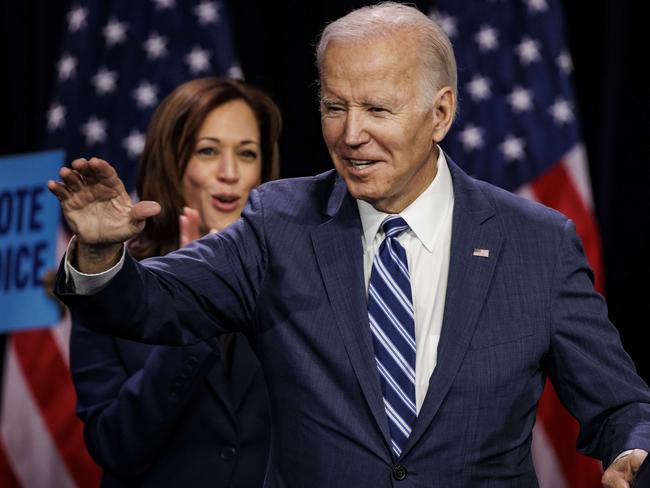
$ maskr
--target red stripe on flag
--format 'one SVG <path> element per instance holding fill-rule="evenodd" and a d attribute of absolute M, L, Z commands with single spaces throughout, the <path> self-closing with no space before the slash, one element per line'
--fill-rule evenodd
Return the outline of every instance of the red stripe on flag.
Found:
<path fill-rule="evenodd" d="M 604 290 L 604 271 L 602 265 L 602 255 L 599 231 L 594 217 L 582 199 L 564 165 L 559 163 L 555 165 L 548 171 L 531 182 L 531 186 L 538 201 L 563 213 L 575 222 L 577 232 L 582 239 L 587 258 L 594 272 L 596 289 L 602 294 Z"/>
<path fill-rule="evenodd" d="M 14 472 L 8 459 L 5 452 L 4 444 L 0 440 L 0 486 L 4 488 L 21 488 L 21 485 L 16 477 Z"/>
<path fill-rule="evenodd" d="M 543 423 L 545 431 L 553 446 L 557 459 L 561 466 L 569 487 L 574 488 L 596 488 L 601 487 L 602 468 L 601 463 L 594 459 L 583 455 L 577 452 L 575 447 L 580 425 L 561 404 L 551 383 L 547 380 L 538 408 L 538 415 Z"/>
<path fill-rule="evenodd" d="M 72 477 L 80 488 L 99 486 L 100 470 L 90 457 L 86 449 L 83 437 L 83 424 L 75 415 L 76 396 L 68 368 L 62 357 L 55 339 L 49 329 L 40 329 L 36 330 L 13 333 L 12 340 L 18 360 L 23 370 L 24 376 L 62 457 Z"/>

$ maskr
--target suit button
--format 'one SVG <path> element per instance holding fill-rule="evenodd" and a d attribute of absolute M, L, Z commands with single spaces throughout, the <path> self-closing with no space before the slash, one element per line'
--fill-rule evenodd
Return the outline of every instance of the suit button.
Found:
<path fill-rule="evenodd" d="M 231 461 L 233 460 L 235 456 L 237 451 L 235 447 L 231 446 L 225 446 L 221 451 L 220 455 L 221 459 L 225 460 L 226 461 Z"/>
<path fill-rule="evenodd" d="M 397 465 L 393 467 L 392 474 L 394 479 L 398 481 L 401 481 L 405 479 L 407 475 L 407 470 L 401 465 Z"/>

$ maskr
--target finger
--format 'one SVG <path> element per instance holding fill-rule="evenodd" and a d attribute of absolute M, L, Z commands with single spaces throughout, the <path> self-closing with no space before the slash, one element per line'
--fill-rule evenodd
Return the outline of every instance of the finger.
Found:
<path fill-rule="evenodd" d="M 625 480 L 621 472 L 613 473 L 607 473 L 602 477 L 601 481 L 603 488 L 630 488 L 629 483 Z"/>
<path fill-rule="evenodd" d="M 630 465 L 632 472 L 636 474 L 648 454 L 645 450 L 639 449 L 634 449 L 630 454 Z"/>
<path fill-rule="evenodd" d="M 143 221 L 150 217 L 154 216 L 159 214 L 161 210 L 161 206 L 157 202 L 144 200 L 137 203 L 132 207 L 131 212 L 132 218 L 137 221 Z"/>
<path fill-rule="evenodd" d="M 93 183 L 104 180 L 117 179 L 117 173 L 113 167 L 106 161 L 96 157 L 93 157 L 88 160 L 81 158 L 75 160 L 70 164 L 71 168 L 79 173 L 86 179 L 88 183 Z M 111 181 L 106 184 L 113 184 Z"/>
<path fill-rule="evenodd" d="M 201 234 L 200 229 L 200 215 L 198 211 L 190 207 L 183 207 L 183 213 L 179 216 L 180 234 L 180 243 L 182 247 L 199 238 Z"/>
<path fill-rule="evenodd" d="M 190 207 L 185 206 L 183 209 L 183 213 L 188 219 L 190 223 L 196 227 L 198 233 L 200 226 L 201 220 L 199 211 Z"/>
<path fill-rule="evenodd" d="M 187 216 L 182 214 L 179 217 L 179 241 L 180 247 L 183 247 L 190 243 L 192 240 L 190 237 L 190 227 L 191 225 Z"/>
<path fill-rule="evenodd" d="M 75 170 L 66 167 L 60 168 L 59 174 L 67 187 L 73 192 L 79 191 L 83 188 L 84 182 L 83 178 L 81 174 Z"/>
<path fill-rule="evenodd" d="M 58 199 L 62 202 L 69 198 L 71 194 L 70 190 L 65 186 L 65 184 L 59 181 L 49 180 L 47 183 L 48 190 Z"/>
<path fill-rule="evenodd" d="M 78 172 L 81 174 L 88 171 L 88 163 L 87 159 L 83 158 L 77 158 L 70 163 L 69 168 L 73 169 L 73 170 Z"/>

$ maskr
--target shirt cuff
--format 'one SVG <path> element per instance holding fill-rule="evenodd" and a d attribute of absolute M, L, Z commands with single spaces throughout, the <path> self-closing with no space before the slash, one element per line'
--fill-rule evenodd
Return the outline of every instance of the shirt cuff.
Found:
<path fill-rule="evenodd" d="M 105 287 L 116 274 L 122 269 L 125 258 L 125 247 L 123 244 L 122 253 L 119 261 L 111 268 L 103 272 L 95 274 L 89 274 L 83 273 L 75 269 L 71 264 L 68 258 L 71 252 L 74 252 L 76 247 L 76 236 L 73 236 L 69 242 L 64 259 L 64 265 L 66 282 L 74 287 L 75 293 L 79 295 L 91 295 L 98 292 Z"/>
<path fill-rule="evenodd" d="M 613 461 L 614 462 L 623 457 L 626 455 L 627 455 L 633 451 L 633 449 L 629 449 L 629 450 L 624 451 L 619 454 Z"/>

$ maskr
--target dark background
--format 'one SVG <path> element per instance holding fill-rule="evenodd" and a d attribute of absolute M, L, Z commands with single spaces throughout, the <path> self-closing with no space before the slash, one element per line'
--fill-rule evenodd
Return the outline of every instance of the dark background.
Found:
<path fill-rule="evenodd" d="M 650 360 L 644 335 L 648 322 L 646 307 L 650 302 L 648 279 L 650 270 L 650 197 L 647 166 L 650 162 L 650 77 L 647 62 L 648 34 L 641 2 L 618 0 L 583 3 L 564 0 L 569 47 L 573 58 L 577 105 L 589 160 L 597 218 L 601 229 L 605 260 L 606 292 L 612 320 L 620 330 L 623 342 L 647 383 L 650 379 Z M 267 90 L 280 105 L 285 123 L 281 149 L 283 177 L 311 175 L 329 168 L 330 164 L 320 133 L 313 54 L 315 40 L 324 23 L 340 16 L 349 10 L 369 2 L 334 0 L 313 1 L 232 0 L 230 5 L 240 60 L 247 80 Z M 41 148 L 45 118 L 55 78 L 55 69 L 70 0 L 2 0 L 0 9 L 0 155 L 33 151 Z M 431 2 L 415 2 L 426 12 Z"/>

